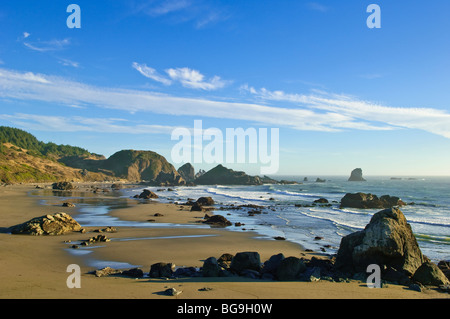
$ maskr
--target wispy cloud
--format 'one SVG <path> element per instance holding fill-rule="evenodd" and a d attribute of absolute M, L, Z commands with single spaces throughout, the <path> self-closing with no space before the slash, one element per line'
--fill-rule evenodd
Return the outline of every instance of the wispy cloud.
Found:
<path fill-rule="evenodd" d="M 80 66 L 80 64 L 78 62 L 63 58 L 59 58 L 59 63 L 65 66 L 71 66 L 69 67 L 79 68 Z"/>
<path fill-rule="evenodd" d="M 144 76 L 151 79 L 166 85 L 170 85 L 174 82 L 179 82 L 183 86 L 188 88 L 205 90 L 209 91 L 219 89 L 224 87 L 231 82 L 229 81 L 222 80 L 219 76 L 215 76 L 210 79 L 206 80 L 204 75 L 197 70 L 191 69 L 186 67 L 182 68 L 170 68 L 165 70 L 167 77 L 158 73 L 154 68 L 149 67 L 145 64 L 140 64 L 136 62 L 133 62 L 132 67 Z"/>
<path fill-rule="evenodd" d="M 15 125 L 34 130 L 57 132 L 87 132 L 110 133 L 133 134 L 169 134 L 178 127 L 153 124 L 139 124 L 122 119 L 114 118 L 91 118 L 76 116 L 66 117 L 62 116 L 42 115 L 32 114 L 17 113 L 13 114 L 0 114 L 0 119 L 7 121 Z"/>
<path fill-rule="evenodd" d="M 133 62 L 131 66 L 144 76 L 151 79 L 166 85 L 168 85 L 172 84 L 172 81 L 159 74 L 156 70 L 150 67 L 149 67 L 145 64 L 140 64 L 136 62 Z"/>
<path fill-rule="evenodd" d="M 33 101 L 42 101 L 56 105 L 87 105 L 95 107 L 119 110 L 127 112 L 149 112 L 158 114 L 239 120 L 274 127 L 284 127 L 300 130 L 335 132 L 346 130 L 373 130 L 418 129 L 450 138 L 450 115 L 447 111 L 430 108 L 400 108 L 381 105 L 368 101 L 364 101 L 348 95 L 340 95 L 317 91 L 307 94 L 292 94 L 264 89 L 257 89 L 247 85 L 240 89 L 263 101 L 267 104 L 222 101 L 200 98 L 192 98 L 167 95 L 138 90 L 128 90 L 94 86 L 54 76 L 6 70 L 0 68 L 0 98 Z"/>
<path fill-rule="evenodd" d="M 219 7 L 216 2 L 214 5 L 211 1 L 197 0 L 154 0 L 132 5 L 134 14 L 142 13 L 153 18 L 160 17 L 164 17 L 172 23 L 183 23 L 192 22 L 195 28 L 200 29 L 218 22 L 229 20 L 230 15 L 223 5 Z"/>
<path fill-rule="evenodd" d="M 215 76 L 209 80 L 205 80 L 203 74 L 196 70 L 191 69 L 184 67 L 186 68 L 167 69 L 166 72 L 172 80 L 178 81 L 184 86 L 190 88 L 206 90 L 215 90 L 224 87 L 227 83 L 227 81 L 222 80 L 219 76 Z"/>
<path fill-rule="evenodd" d="M 42 52 L 55 51 L 62 50 L 66 48 L 70 45 L 70 39 L 66 38 L 64 39 L 56 39 L 48 41 L 40 41 L 40 40 L 32 42 L 23 42 L 24 45 L 28 48 L 35 51 Z M 28 36 L 24 38 L 29 38 L 29 33 L 28 35 Z"/>

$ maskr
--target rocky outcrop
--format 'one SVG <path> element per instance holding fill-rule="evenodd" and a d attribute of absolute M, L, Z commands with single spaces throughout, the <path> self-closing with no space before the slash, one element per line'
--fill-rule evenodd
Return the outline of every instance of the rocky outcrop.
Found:
<path fill-rule="evenodd" d="M 450 284 L 449 280 L 442 271 L 437 265 L 431 262 L 427 261 L 418 268 L 414 274 L 413 279 L 414 280 L 424 285 L 428 285 L 437 286 L 446 285 Z"/>
<path fill-rule="evenodd" d="M 336 262 L 336 268 L 352 272 L 365 272 L 369 264 L 376 264 L 382 268 L 392 268 L 409 276 L 413 275 L 418 268 L 424 263 L 424 258 L 409 224 L 408 224 L 404 215 L 398 208 L 389 208 L 381 211 L 375 214 L 371 219 L 370 223 L 362 231 L 356 232 L 342 238 L 338 252 Z"/>
<path fill-rule="evenodd" d="M 208 224 L 212 226 L 219 227 L 224 227 L 231 226 L 232 224 L 231 222 L 227 220 L 224 216 L 220 215 L 213 215 L 205 220 L 203 223 Z"/>
<path fill-rule="evenodd" d="M 42 235 L 60 235 L 76 231 L 80 231 L 81 227 L 79 223 L 74 220 L 71 216 L 65 213 L 57 213 L 52 215 L 47 215 L 35 218 L 32 219 L 24 223 L 11 227 L 10 230 L 12 234 L 26 234 L 39 236 Z"/>
<path fill-rule="evenodd" d="M 227 168 L 219 164 L 219 165 L 202 175 L 195 180 L 195 184 L 202 185 L 261 185 L 262 183 L 260 178 L 256 176 L 251 176 L 241 171 L 236 171 Z"/>
<path fill-rule="evenodd" d="M 171 263 L 168 263 L 160 262 L 158 263 L 152 264 L 149 273 L 149 277 L 153 278 L 157 278 L 164 277 L 169 278 L 173 275 L 175 267 L 175 264 Z"/>
<path fill-rule="evenodd" d="M 57 182 L 52 184 L 52 189 L 57 190 L 73 190 L 75 188 L 72 183 L 68 182 Z"/>
<path fill-rule="evenodd" d="M 398 197 L 388 195 L 384 195 L 380 197 L 369 193 L 368 194 L 359 192 L 360 193 L 348 193 L 341 199 L 341 203 L 340 207 L 342 208 L 346 207 L 353 208 L 367 209 L 368 208 L 390 208 L 396 206 L 402 206 L 407 204 Z"/>
<path fill-rule="evenodd" d="M 351 176 L 349 177 L 348 181 L 366 181 L 362 176 L 362 169 L 360 168 L 356 168 L 351 172 Z"/>
<path fill-rule="evenodd" d="M 107 170 L 112 171 L 116 177 L 123 178 L 129 180 L 139 181 L 146 180 L 153 184 L 165 184 L 176 185 L 177 176 L 180 176 L 172 164 L 171 164 L 161 155 L 155 152 L 150 151 L 128 150 L 124 150 L 117 152 L 101 163 L 101 168 Z"/>
<path fill-rule="evenodd" d="M 187 163 L 183 165 L 178 169 L 178 172 L 183 178 L 187 183 L 194 181 L 195 177 L 195 170 L 191 163 Z"/>

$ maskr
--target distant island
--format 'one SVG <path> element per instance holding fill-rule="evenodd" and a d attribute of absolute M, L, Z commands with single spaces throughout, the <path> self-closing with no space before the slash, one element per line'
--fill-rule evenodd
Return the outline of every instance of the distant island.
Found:
<path fill-rule="evenodd" d="M 67 145 L 58 145 L 54 143 L 44 143 L 28 132 L 15 128 L 0 126 L 0 181 L 7 184 L 22 183 L 68 181 L 90 182 L 97 181 L 122 181 L 142 183 L 159 186 L 194 185 L 210 185 L 214 184 L 229 185 L 261 185 L 267 183 L 291 184 L 296 182 L 283 180 L 278 181 L 266 176 L 251 176 L 241 171 L 235 171 L 220 164 L 206 172 L 200 169 L 197 174 L 192 164 L 186 163 L 177 170 L 165 157 L 155 152 L 147 150 L 122 150 L 115 153 L 108 158 L 99 154 L 92 153 L 83 148 Z"/>

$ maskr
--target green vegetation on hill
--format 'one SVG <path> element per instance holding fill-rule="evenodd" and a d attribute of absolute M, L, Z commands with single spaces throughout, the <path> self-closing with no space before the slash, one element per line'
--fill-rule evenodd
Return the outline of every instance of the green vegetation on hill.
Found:
<path fill-rule="evenodd" d="M 82 148 L 68 145 L 58 145 L 51 142 L 45 143 L 36 139 L 36 137 L 29 133 L 20 129 L 4 126 L 0 126 L 0 151 L 4 153 L 5 149 L 2 143 L 10 143 L 20 148 L 27 149 L 30 155 L 38 156 L 40 155 L 55 159 L 64 156 L 87 156 L 91 154 L 88 151 Z"/>

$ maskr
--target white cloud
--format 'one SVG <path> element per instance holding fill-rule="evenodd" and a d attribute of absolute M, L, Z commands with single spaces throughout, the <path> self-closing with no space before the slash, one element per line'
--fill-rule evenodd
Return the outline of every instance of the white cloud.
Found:
<path fill-rule="evenodd" d="M 24 39 L 28 38 L 31 34 L 27 32 L 23 32 L 23 37 Z"/>
<path fill-rule="evenodd" d="M 75 68 L 79 68 L 80 66 L 80 64 L 79 63 L 68 59 L 60 58 L 59 59 L 59 63 L 65 66 L 70 66 Z"/>
<path fill-rule="evenodd" d="M 221 101 L 198 98 L 190 98 L 165 95 L 138 90 L 128 90 L 88 85 L 61 77 L 0 69 L 0 98 L 47 102 L 59 106 L 83 105 L 132 112 L 149 112 L 158 114 L 239 120 L 265 125 L 269 127 L 285 127 L 301 130 L 332 132 L 352 129 L 357 130 L 390 130 L 402 128 L 417 129 L 450 138 L 450 115 L 447 111 L 429 108 L 397 108 L 360 100 L 352 96 L 332 94 L 316 91 L 310 94 L 289 94 L 282 91 L 272 91 L 265 89 L 257 89 L 247 86 L 247 91 L 256 97 L 277 106 L 264 105 L 260 103 L 248 103 Z M 190 74 L 190 80 L 200 79 L 199 74 Z M 80 125 L 88 127 L 85 122 L 78 121 L 75 125 Z M 143 130 L 155 127 L 138 126 Z M 109 127 L 119 124 L 108 122 Z"/>
<path fill-rule="evenodd" d="M 311 9 L 315 11 L 323 12 L 327 12 L 329 9 L 329 7 L 317 2 L 310 2 L 306 5 Z"/>
<path fill-rule="evenodd" d="M 127 120 L 114 118 L 89 118 L 77 116 L 68 117 L 58 116 L 30 114 L 16 113 L 14 115 L 4 114 L 0 114 L 0 119 L 7 121 L 19 126 L 29 129 L 44 131 L 61 132 L 88 132 L 111 133 L 134 134 L 171 134 L 173 130 L 178 127 L 173 126 L 157 125 L 147 125 L 132 123 L 128 123 L 129 125 L 117 124 L 120 123 L 127 123 Z"/>
<path fill-rule="evenodd" d="M 224 87 L 227 83 L 227 81 L 222 80 L 219 76 L 215 76 L 207 81 L 204 80 L 204 75 L 199 72 L 199 71 L 191 69 L 184 67 L 186 68 L 167 69 L 166 72 L 172 80 L 178 81 L 184 86 L 190 88 L 206 90 L 215 90 Z"/>
<path fill-rule="evenodd" d="M 189 88 L 206 90 L 210 91 L 222 88 L 227 85 L 230 81 L 222 80 L 219 76 L 215 76 L 208 80 L 205 80 L 205 76 L 196 70 L 185 67 L 183 68 L 171 68 L 164 70 L 168 76 L 168 78 L 160 74 L 153 68 L 149 67 L 145 64 L 140 64 L 136 62 L 133 62 L 132 67 L 144 76 L 151 79 L 166 85 L 170 85 L 174 82 L 178 82 L 182 84 L 182 86 Z"/>
<path fill-rule="evenodd" d="M 133 62 L 132 67 L 135 69 L 144 76 L 151 79 L 166 85 L 168 85 L 172 84 L 172 81 L 159 74 L 156 70 L 144 64 L 140 64 L 136 62 Z"/>
<path fill-rule="evenodd" d="M 36 51 L 41 52 L 56 51 L 65 49 L 69 44 L 70 46 L 70 39 L 67 38 L 60 40 L 56 39 L 48 41 L 23 42 L 24 45 L 30 49 Z M 30 35 L 27 32 L 28 36 Z"/>

